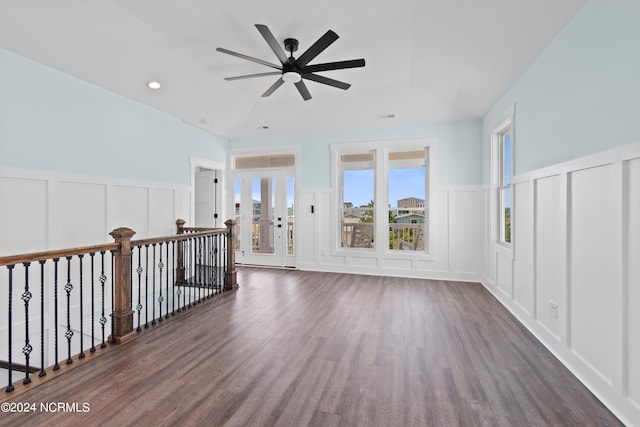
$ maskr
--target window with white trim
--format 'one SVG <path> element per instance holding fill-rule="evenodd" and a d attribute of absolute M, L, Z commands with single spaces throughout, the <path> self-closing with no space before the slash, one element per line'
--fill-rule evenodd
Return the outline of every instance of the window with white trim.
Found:
<path fill-rule="evenodd" d="M 513 189 L 512 189 L 513 151 L 514 141 L 513 134 L 513 116 L 511 115 L 494 129 L 492 133 L 493 154 L 492 163 L 494 203 L 494 222 L 496 226 L 495 238 L 497 243 L 504 245 L 511 245 L 512 241 Z"/>
<path fill-rule="evenodd" d="M 340 225 L 341 247 L 374 249 L 375 215 L 374 209 L 375 203 L 375 151 L 364 152 L 349 154 L 343 154 L 339 156 L 342 201 L 340 211 Z"/>
<path fill-rule="evenodd" d="M 338 247 L 349 250 L 390 251 L 394 253 L 401 253 L 405 251 L 424 252 L 428 250 L 428 227 L 429 219 L 428 174 L 429 148 L 424 141 L 411 144 L 402 144 L 380 143 L 377 147 L 370 149 L 353 150 L 353 144 L 349 144 L 348 150 L 340 151 L 340 146 L 334 146 L 337 184 L 338 203 Z"/>

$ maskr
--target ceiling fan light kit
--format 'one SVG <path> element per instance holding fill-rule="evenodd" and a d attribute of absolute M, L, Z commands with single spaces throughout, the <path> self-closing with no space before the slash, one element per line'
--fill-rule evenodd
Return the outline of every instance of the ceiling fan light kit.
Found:
<path fill-rule="evenodd" d="M 340 37 L 334 32 L 329 30 L 296 59 L 292 54 L 298 50 L 298 40 L 291 38 L 284 39 L 284 46 L 290 57 L 280 46 L 270 30 L 266 25 L 256 24 L 256 27 L 279 60 L 280 65 L 218 47 L 218 51 L 276 69 L 276 71 L 224 78 L 228 81 L 265 76 L 280 75 L 279 79 L 261 96 L 268 97 L 285 82 L 293 83 L 302 97 L 305 101 L 312 98 L 303 80 L 305 79 L 341 89 L 346 90 L 352 85 L 317 74 L 318 72 L 361 67 L 365 67 L 365 59 L 360 59 L 308 65 L 314 59 Z"/>
<path fill-rule="evenodd" d="M 296 83 L 302 80 L 302 77 L 300 73 L 293 71 L 287 71 L 282 74 L 282 78 L 285 82 L 290 83 Z"/>

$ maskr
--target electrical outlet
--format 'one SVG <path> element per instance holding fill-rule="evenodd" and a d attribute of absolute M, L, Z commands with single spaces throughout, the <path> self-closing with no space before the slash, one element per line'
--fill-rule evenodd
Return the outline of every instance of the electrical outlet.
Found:
<path fill-rule="evenodd" d="M 558 317 L 558 304 L 555 302 L 551 300 L 549 300 L 549 312 L 551 316 L 553 319 L 557 319 Z"/>

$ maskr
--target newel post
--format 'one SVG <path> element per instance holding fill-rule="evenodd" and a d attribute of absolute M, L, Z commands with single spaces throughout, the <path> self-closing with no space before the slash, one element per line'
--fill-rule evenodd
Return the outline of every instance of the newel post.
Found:
<path fill-rule="evenodd" d="M 181 284 L 185 283 L 185 269 L 183 257 L 184 241 L 177 241 L 176 252 L 176 280 L 177 284 Z M 182 219 L 176 219 L 176 235 L 184 234 L 184 225 L 186 221 Z"/>
<path fill-rule="evenodd" d="M 114 295 L 112 320 L 113 324 L 113 335 L 110 341 L 119 344 L 134 340 L 137 336 L 133 329 L 133 312 L 131 308 L 131 269 L 132 262 L 131 237 L 136 233 L 132 229 L 122 227 L 114 230 L 110 233 L 119 247 L 114 253 Z"/>
<path fill-rule="evenodd" d="M 227 262 L 225 274 L 225 284 L 224 286 L 225 290 L 230 290 L 238 288 L 237 279 L 237 275 L 235 267 L 235 244 L 236 240 L 235 227 L 237 223 L 235 220 L 230 219 L 225 222 L 227 229 Z"/>

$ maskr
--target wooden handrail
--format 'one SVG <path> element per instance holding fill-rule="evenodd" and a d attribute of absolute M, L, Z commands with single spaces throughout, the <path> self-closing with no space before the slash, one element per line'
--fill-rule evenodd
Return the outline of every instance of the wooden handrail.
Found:
<path fill-rule="evenodd" d="M 21 254 L 0 257 L 0 266 L 21 264 L 27 262 L 36 262 L 50 259 L 61 258 L 83 254 L 105 252 L 116 250 L 120 247 L 117 243 L 110 243 L 106 244 L 92 245 L 61 249 Z M 200 228 L 202 231 L 181 235 L 171 235 L 131 241 L 132 246 L 143 246 L 168 241 L 179 241 L 212 234 L 224 234 L 228 230 L 225 228 Z M 186 230 L 192 230 L 196 228 L 186 228 Z"/>
<path fill-rule="evenodd" d="M 34 262 L 51 259 L 61 258 L 83 254 L 105 252 L 119 249 L 118 243 L 110 243 L 106 244 L 94 245 L 47 251 L 45 251 L 0 257 L 0 266 L 13 265 L 29 262 Z"/>
<path fill-rule="evenodd" d="M 163 242 L 168 241 L 179 241 L 184 240 L 191 239 L 195 237 L 205 236 L 213 234 L 223 234 L 227 232 L 227 228 L 206 228 L 205 231 L 196 232 L 187 234 L 178 234 L 145 239 L 142 239 L 131 241 L 132 246 L 142 246 L 154 244 Z"/>
<path fill-rule="evenodd" d="M 204 232 L 209 231 L 220 230 L 219 228 L 199 227 L 183 227 L 182 229 L 183 231 L 196 232 Z"/>

